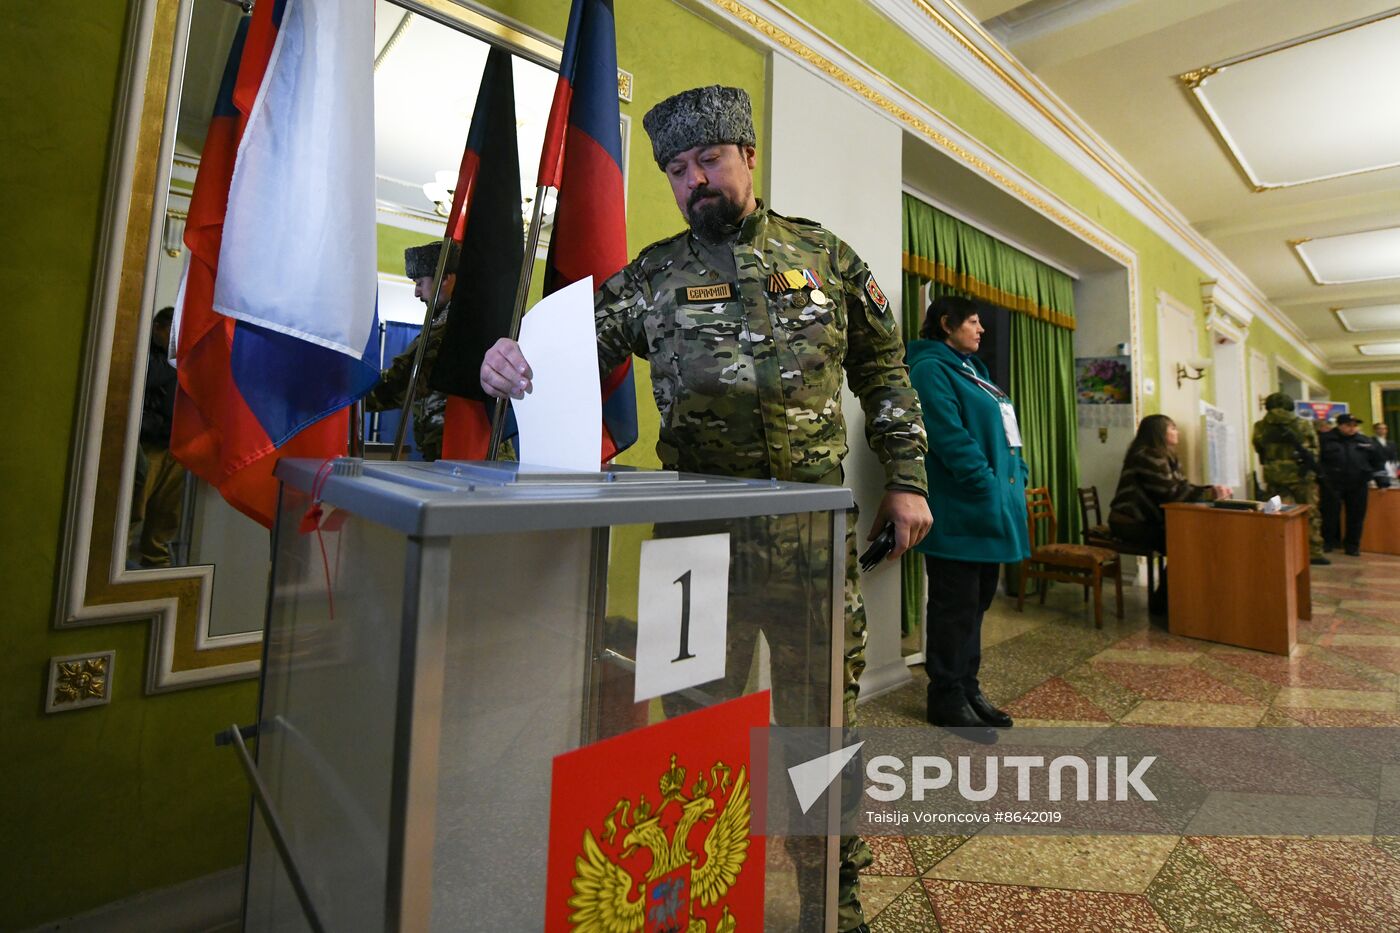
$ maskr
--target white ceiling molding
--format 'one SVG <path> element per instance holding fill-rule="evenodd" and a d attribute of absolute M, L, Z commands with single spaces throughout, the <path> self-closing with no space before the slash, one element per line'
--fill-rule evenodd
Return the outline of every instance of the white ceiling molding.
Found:
<path fill-rule="evenodd" d="M 992 183 L 1019 197 L 1024 204 L 1124 266 L 1135 265 L 1136 255 L 1133 249 L 1020 170 L 905 90 L 770 0 L 688 0 L 687 5 L 713 13 L 717 12 L 767 48 L 784 55 L 802 67 L 845 90 L 875 112 L 936 143 L 946 155 L 959 160 Z M 785 38 L 808 53 L 809 58 L 784 42 Z"/>
<path fill-rule="evenodd" d="M 1324 237 L 1289 241 L 1312 278 L 1319 285 L 1347 284 L 1400 278 L 1400 226 Z"/>
<path fill-rule="evenodd" d="M 1189 72 L 1179 76 L 1240 168 L 1257 191 L 1301 185 L 1400 165 L 1400 58 L 1400 11 L 1391 11 L 1301 37 Z M 1307 127 L 1304 133 L 1279 133 L 1280 126 Z"/>
<path fill-rule="evenodd" d="M 1100 137 L 961 8 L 947 0 L 868 0 L 871 4 L 946 66 L 1072 166 L 1109 197 L 1238 298 L 1240 307 L 1265 321 L 1274 330 L 1298 347 L 1300 354 L 1315 365 L 1326 368 L 1328 362 L 1300 328 L 1274 307 L 1248 277 L 1200 233 Z"/>
<path fill-rule="evenodd" d="M 1355 363 L 1340 363 L 1328 369 L 1330 375 L 1393 375 L 1400 372 L 1400 359 L 1394 362 L 1388 363 L 1359 362 Z"/>
<path fill-rule="evenodd" d="M 1227 327 L 1246 332 L 1254 316 L 1228 288 L 1213 280 L 1206 280 L 1201 283 L 1201 291 L 1207 329 L 1216 326 L 1217 322 L 1223 321 Z"/>

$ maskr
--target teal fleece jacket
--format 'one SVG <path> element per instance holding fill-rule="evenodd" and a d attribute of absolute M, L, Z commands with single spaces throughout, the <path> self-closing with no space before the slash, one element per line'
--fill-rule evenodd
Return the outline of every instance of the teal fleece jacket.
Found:
<path fill-rule="evenodd" d="M 928 500 L 933 519 L 932 529 L 916 548 L 922 553 L 946 559 L 980 563 L 1016 563 L 1030 556 L 1025 491 L 1029 470 L 1018 449 L 1008 446 L 998 402 L 967 374 L 963 358 L 943 341 L 918 340 L 910 342 L 907 353 L 911 381 L 921 400 L 929 447 L 926 463 L 929 487 Z M 979 378 L 991 382 L 986 366 L 974 356 L 968 361 Z"/>

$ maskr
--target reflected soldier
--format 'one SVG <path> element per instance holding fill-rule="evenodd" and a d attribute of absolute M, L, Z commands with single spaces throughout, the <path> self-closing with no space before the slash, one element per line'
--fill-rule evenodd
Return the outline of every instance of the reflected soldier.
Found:
<path fill-rule="evenodd" d="M 742 89 L 713 86 L 685 91 L 658 104 L 643 118 L 657 162 L 690 229 L 650 246 L 599 288 L 594 300 L 600 372 L 607 373 L 633 354 L 649 361 L 660 425 L 657 453 L 666 468 L 702 473 L 838 484 L 847 447 L 841 396 L 843 373 L 865 410 L 867 440 L 885 468 L 886 492 L 875 517 L 873 533 L 890 521 L 897 531 L 891 561 L 923 537 L 932 523 L 925 496 L 925 437 L 918 400 L 909 384 L 895 313 L 867 266 L 848 245 L 813 221 L 780 215 L 754 197 L 752 174 L 757 158 L 749 98 Z M 847 534 L 845 709 L 848 724 L 854 717 L 859 675 L 864 667 L 865 617 L 858 586 L 854 527 Z M 531 372 L 516 343 L 504 339 L 489 351 L 482 366 L 482 387 L 491 395 L 520 397 L 531 388 Z M 843 839 L 838 930 L 864 930 L 856 871 L 872 857 L 858 836 Z"/>
<path fill-rule="evenodd" d="M 445 328 L 448 306 L 455 282 L 455 273 L 444 274 L 436 309 L 432 320 L 412 411 L 413 441 L 425 460 L 436 461 L 441 455 L 447 398 L 445 394 L 428 389 L 428 376 L 436 359 Z M 380 381 L 364 398 L 365 411 L 401 410 L 421 334 L 382 371 Z M 405 275 L 415 283 L 415 297 L 427 304 L 431 299 L 431 289 L 441 248 L 440 241 L 405 249 Z M 450 255 L 447 269 L 456 267 L 455 257 Z"/>
<path fill-rule="evenodd" d="M 1331 564 L 1324 554 L 1322 534 L 1319 486 L 1319 440 L 1312 423 L 1299 417 L 1294 410 L 1294 400 L 1286 393 L 1276 392 L 1265 399 L 1266 415 L 1253 425 L 1252 441 L 1263 470 L 1267 494 L 1279 496 L 1286 503 L 1311 506 L 1309 518 L 1311 563 L 1317 565 Z"/>

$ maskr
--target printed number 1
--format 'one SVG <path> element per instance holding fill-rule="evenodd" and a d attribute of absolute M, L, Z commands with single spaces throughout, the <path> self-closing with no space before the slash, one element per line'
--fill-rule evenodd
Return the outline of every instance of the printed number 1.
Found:
<path fill-rule="evenodd" d="M 673 582 L 681 585 L 681 599 L 680 648 L 678 656 L 670 663 L 674 663 L 696 657 L 689 650 L 690 608 L 690 595 L 691 571 L 689 569 Z"/>

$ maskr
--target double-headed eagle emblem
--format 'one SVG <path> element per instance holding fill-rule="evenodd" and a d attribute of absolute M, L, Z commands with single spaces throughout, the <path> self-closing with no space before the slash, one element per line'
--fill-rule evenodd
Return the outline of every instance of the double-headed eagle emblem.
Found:
<path fill-rule="evenodd" d="M 660 801 L 653 809 L 643 793 L 635 803 L 622 797 L 604 821 L 600 841 L 585 828 L 569 902 L 571 927 L 583 933 L 711 933 L 709 922 L 697 910 L 709 914 L 734 885 L 745 862 L 750 844 L 750 790 L 745 767 L 731 780 L 731 768 L 719 761 L 696 777 L 688 794 L 684 788 L 686 773 L 672 753 L 669 767 L 659 779 Z M 738 924 L 726 905 L 722 906 L 712 933 L 734 933 Z M 692 838 L 701 823 L 710 827 L 697 851 Z M 611 857 L 604 847 L 617 853 Z"/>

